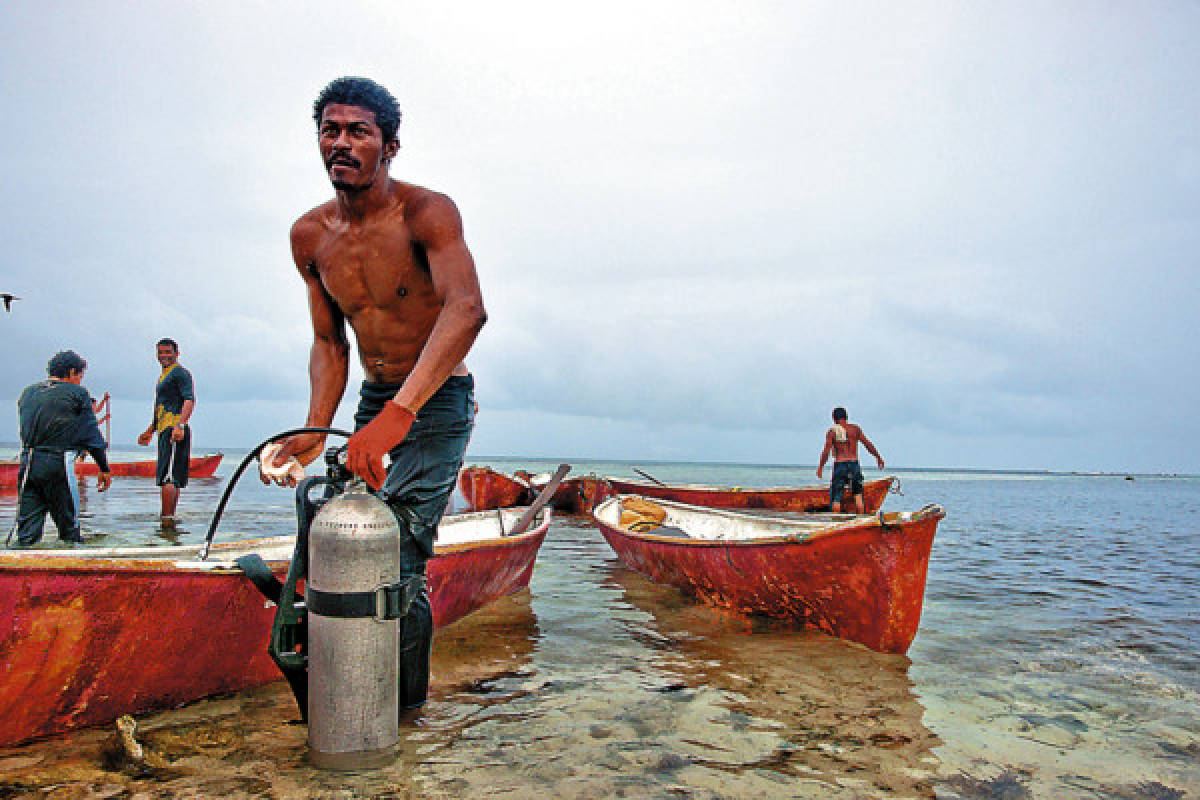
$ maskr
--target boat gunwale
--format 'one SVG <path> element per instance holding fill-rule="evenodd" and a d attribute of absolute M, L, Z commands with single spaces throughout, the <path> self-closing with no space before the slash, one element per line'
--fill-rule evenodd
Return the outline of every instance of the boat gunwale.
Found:
<path fill-rule="evenodd" d="M 806 515 L 800 519 L 760 516 L 741 512 L 694 505 L 633 494 L 620 494 L 606 500 L 592 511 L 592 517 L 604 534 L 610 531 L 636 540 L 687 547 L 701 546 L 712 547 L 744 547 L 812 544 L 832 537 L 859 531 L 869 531 L 873 529 L 898 530 L 932 519 L 940 520 L 947 516 L 943 507 L 931 504 L 913 512 L 880 512 L 873 514 Z M 651 531 L 637 532 L 600 518 L 599 512 L 605 507 L 619 502 L 625 498 L 645 499 L 660 505 L 681 509 L 687 513 L 725 517 L 739 523 L 749 520 L 785 525 L 798 530 L 771 536 L 757 536 L 753 538 L 715 539 L 658 535 Z M 838 521 L 827 521 L 832 516 L 848 517 Z M 907 519 L 900 518 L 902 514 L 910 514 Z"/>
<path fill-rule="evenodd" d="M 42 570 L 78 574 L 100 571 L 143 572 L 185 572 L 189 574 L 219 574 L 242 571 L 232 560 L 216 559 L 201 561 L 196 557 L 202 548 L 202 544 L 155 547 L 43 549 L 0 550 L 0 573 L 11 570 Z M 435 540 L 435 557 L 506 546 L 547 534 L 553 514 L 548 508 L 539 513 L 537 526 L 516 535 L 503 534 L 439 545 Z M 290 562 L 295 545 L 295 534 L 223 542 L 214 544 L 212 553 L 217 556 L 222 555 L 221 550 L 233 550 L 245 555 L 286 547 L 286 556 L 263 557 L 268 565 L 283 566 Z M 517 507 L 453 515 L 457 522 L 496 516 L 496 511 L 504 511 L 506 516 L 518 516 L 525 509 Z"/>
<path fill-rule="evenodd" d="M 609 476 L 605 480 L 610 482 L 615 481 L 622 484 L 648 488 L 660 491 L 681 490 L 694 491 L 713 494 L 720 493 L 752 494 L 757 493 L 769 493 L 773 494 L 792 493 L 803 491 L 827 491 L 830 487 L 825 484 L 762 487 L 752 486 L 721 486 L 709 484 L 678 483 L 658 484 L 646 480 Z M 888 476 L 863 481 L 864 487 L 884 482 L 893 482 L 899 479 L 895 476 Z"/>

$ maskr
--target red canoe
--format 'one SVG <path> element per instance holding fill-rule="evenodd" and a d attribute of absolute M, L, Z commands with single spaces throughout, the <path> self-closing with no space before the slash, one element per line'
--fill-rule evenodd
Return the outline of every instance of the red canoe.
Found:
<path fill-rule="evenodd" d="M 110 462 L 110 471 L 113 476 L 154 478 L 156 473 L 156 463 L 153 459 L 128 462 Z M 212 478 L 223 457 L 223 453 L 215 453 L 189 459 L 189 477 L 194 478 Z M 17 485 L 19 464 L 15 461 L 0 462 L 0 488 L 16 489 Z M 76 476 L 82 477 L 97 475 L 98 466 L 91 460 L 75 461 L 74 467 Z"/>
<path fill-rule="evenodd" d="M 929 556 L 937 525 L 945 514 L 939 506 L 928 506 L 916 512 L 869 515 L 813 515 L 807 518 L 770 518 L 662 501 L 650 501 L 666 515 L 659 524 L 629 512 L 646 499 L 622 494 L 602 503 L 592 516 L 623 564 L 655 581 L 674 586 L 706 603 L 741 613 L 782 618 L 888 653 L 905 653 L 916 634 L 921 614 Z"/>
<path fill-rule="evenodd" d="M 130 462 L 110 462 L 110 471 L 113 476 L 132 477 L 147 477 L 152 478 L 156 476 L 156 460 L 142 460 Z M 223 457 L 223 453 L 215 453 L 189 459 L 189 478 L 212 478 Z M 96 464 L 89 460 L 75 462 L 75 472 L 77 476 L 93 476 L 99 473 Z"/>
<path fill-rule="evenodd" d="M 617 493 L 632 494 L 713 508 L 740 509 L 757 509 L 802 512 L 831 510 L 829 485 L 787 487 L 730 487 L 689 484 L 664 485 L 622 478 L 607 477 L 607 481 Z M 890 477 L 863 482 L 864 513 L 873 513 L 879 510 L 889 489 L 897 479 Z M 849 503 L 843 500 L 843 511 L 854 511 L 852 498 Z"/>
<path fill-rule="evenodd" d="M 470 509 L 479 511 L 510 507 L 531 501 L 531 491 L 528 482 L 522 479 L 502 473 L 485 466 L 468 466 L 461 471 L 458 480 L 459 486 Z"/>
<path fill-rule="evenodd" d="M 294 536 L 215 544 L 209 561 L 196 561 L 199 545 L 128 548 L 0 551 L 0 680 L 5 701 L 0 704 L 0 748 L 77 728 L 106 723 L 123 714 L 173 707 L 213 694 L 234 691 L 280 679 L 280 672 L 266 651 L 275 610 L 231 561 L 242 554 L 259 553 L 282 579 L 294 548 Z M 502 513 L 448 515 L 439 526 L 438 541 L 427 571 L 435 626 L 442 627 L 499 598 L 528 586 L 538 551 L 550 524 L 546 513 L 536 529 L 514 537 L 501 534 L 514 525 L 523 508 Z"/>
<path fill-rule="evenodd" d="M 557 488 L 551 498 L 550 504 L 553 509 L 569 513 L 588 513 L 600 502 L 613 495 L 615 491 L 605 478 L 594 474 L 564 479 Z M 532 474 L 524 471 L 516 471 L 515 476 L 529 484 L 535 495 L 550 481 L 551 473 Z"/>

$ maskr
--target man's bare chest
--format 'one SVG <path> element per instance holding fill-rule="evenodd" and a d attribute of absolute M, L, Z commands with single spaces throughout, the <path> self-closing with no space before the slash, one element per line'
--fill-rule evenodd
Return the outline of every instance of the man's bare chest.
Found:
<path fill-rule="evenodd" d="M 390 230 L 330 232 L 315 250 L 313 266 L 326 289 L 343 307 L 363 304 L 389 305 L 406 297 L 422 295 L 431 290 L 430 272 L 424 250 L 402 226 Z"/>

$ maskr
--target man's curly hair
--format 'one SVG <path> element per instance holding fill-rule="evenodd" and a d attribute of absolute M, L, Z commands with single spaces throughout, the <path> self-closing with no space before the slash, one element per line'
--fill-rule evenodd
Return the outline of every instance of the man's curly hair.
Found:
<path fill-rule="evenodd" d="M 330 82 L 319 94 L 313 106 L 313 118 L 319 129 L 324 108 L 330 103 L 358 106 L 372 111 L 382 132 L 385 144 L 395 139 L 401 119 L 401 112 L 397 101 L 387 89 L 368 78 L 348 76 L 338 78 Z"/>
<path fill-rule="evenodd" d="M 84 371 L 87 366 L 87 362 L 73 350 L 65 350 L 55 354 L 47 363 L 47 372 L 50 377 L 65 379 L 69 377 L 72 371 Z"/>

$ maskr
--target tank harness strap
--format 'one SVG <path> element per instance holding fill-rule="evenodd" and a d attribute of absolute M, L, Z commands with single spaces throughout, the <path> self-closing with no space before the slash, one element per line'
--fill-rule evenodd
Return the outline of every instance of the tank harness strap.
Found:
<path fill-rule="evenodd" d="M 379 586 L 374 591 L 362 592 L 329 592 L 309 587 L 305 590 L 305 607 L 311 613 L 326 617 L 347 618 L 374 618 L 379 621 L 398 619 L 406 615 L 411 605 L 425 587 L 425 575 L 418 574 L 396 582 Z"/>
<path fill-rule="evenodd" d="M 257 553 L 236 558 L 234 562 L 246 575 L 266 598 L 278 605 L 284 585 L 278 580 L 262 558 Z"/>

